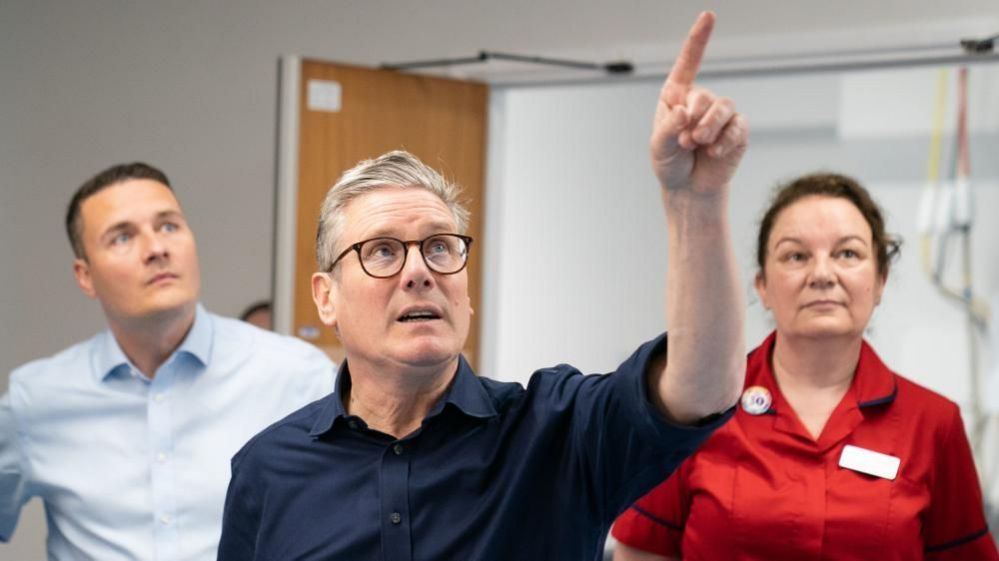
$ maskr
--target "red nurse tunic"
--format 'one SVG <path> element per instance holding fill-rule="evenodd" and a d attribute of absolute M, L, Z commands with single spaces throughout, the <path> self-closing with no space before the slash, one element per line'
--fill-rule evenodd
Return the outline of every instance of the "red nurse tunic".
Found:
<path fill-rule="evenodd" d="M 665 482 L 634 504 L 616 522 L 612 533 L 618 541 L 642 550 L 691 561 L 708 560 L 824 561 L 829 560 L 999 560 L 996 547 L 987 527 L 976 470 L 957 404 L 890 371 L 865 341 L 852 385 L 832 414 L 818 439 L 812 438 L 782 396 L 773 376 L 770 359 L 776 336 L 772 334 L 748 357 L 746 391 L 757 396 L 756 407 L 743 407 Z M 876 457 L 865 465 L 847 461 L 848 467 L 840 466 L 845 445 L 859 446 L 861 457 Z M 896 476 L 889 479 L 894 458 L 899 459 Z"/>

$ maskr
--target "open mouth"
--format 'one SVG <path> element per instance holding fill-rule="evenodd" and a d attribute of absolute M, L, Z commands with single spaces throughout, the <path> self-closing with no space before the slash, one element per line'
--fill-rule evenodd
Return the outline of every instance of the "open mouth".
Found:
<path fill-rule="evenodd" d="M 397 320 L 401 322 L 421 322 L 441 319 L 441 316 L 432 310 L 411 310 L 401 315 Z"/>

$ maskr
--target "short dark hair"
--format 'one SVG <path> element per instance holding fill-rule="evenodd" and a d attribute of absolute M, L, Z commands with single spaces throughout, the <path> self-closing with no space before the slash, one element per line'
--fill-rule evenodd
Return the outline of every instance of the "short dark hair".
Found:
<path fill-rule="evenodd" d="M 109 187 L 130 179 L 149 179 L 159 182 L 172 191 L 168 178 L 162 171 L 148 164 L 141 162 L 135 162 L 124 164 L 118 164 L 105 169 L 82 184 L 73 195 L 68 206 L 65 221 L 66 231 L 74 254 L 77 258 L 86 259 L 82 238 L 82 229 L 81 206 L 86 199 Z"/>
<path fill-rule="evenodd" d="M 851 177 L 833 173 L 814 173 L 797 178 L 786 184 L 778 185 L 770 205 L 760 223 L 757 242 L 757 262 L 760 273 L 764 271 L 767 254 L 767 244 L 774 224 L 779 214 L 792 204 L 803 198 L 816 195 L 844 199 L 852 203 L 865 219 L 872 231 L 872 241 L 876 254 L 877 271 L 883 278 L 887 277 L 891 262 L 899 255 L 901 239 L 886 232 L 882 210 L 863 186 Z"/>
<path fill-rule="evenodd" d="M 240 320 L 245 321 L 254 314 L 263 311 L 271 311 L 272 306 L 270 300 L 264 300 L 253 303 L 244 310 L 239 317 Z"/>

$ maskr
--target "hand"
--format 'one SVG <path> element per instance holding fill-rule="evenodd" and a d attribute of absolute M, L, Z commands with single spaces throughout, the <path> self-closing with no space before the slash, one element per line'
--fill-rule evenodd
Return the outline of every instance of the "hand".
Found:
<path fill-rule="evenodd" d="M 692 27 L 662 88 L 657 106 L 650 143 L 653 168 L 663 188 L 670 194 L 684 192 L 701 195 L 712 195 L 724 193 L 748 145 L 748 126 L 743 117 L 736 112 L 732 101 L 695 86 L 694 82 L 716 19 L 712 12 L 703 12 Z"/>

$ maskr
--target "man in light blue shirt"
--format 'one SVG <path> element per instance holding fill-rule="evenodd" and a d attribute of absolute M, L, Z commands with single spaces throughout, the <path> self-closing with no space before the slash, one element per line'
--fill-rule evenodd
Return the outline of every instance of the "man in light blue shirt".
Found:
<path fill-rule="evenodd" d="M 48 557 L 54 560 L 207 560 L 215 558 L 231 456 L 255 433 L 296 409 L 332 391 L 335 369 L 327 357 L 309 344 L 211 314 L 198 304 L 200 272 L 194 238 L 165 175 L 149 165 L 138 163 L 110 167 L 80 187 L 69 206 L 65 224 L 75 254 L 74 273 L 82 292 L 100 302 L 110 329 L 53 356 L 24 365 L 11 374 L 9 392 L 0 399 L 0 540 L 6 541 L 14 531 L 22 505 L 34 495 L 43 500 L 48 524 Z"/>

